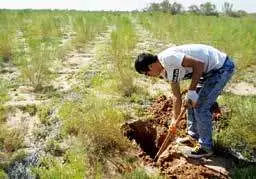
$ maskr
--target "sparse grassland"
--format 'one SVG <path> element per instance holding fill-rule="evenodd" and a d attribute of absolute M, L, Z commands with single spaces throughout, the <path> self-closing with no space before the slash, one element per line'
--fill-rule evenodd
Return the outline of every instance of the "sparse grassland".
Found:
<path fill-rule="evenodd" d="M 61 62 L 70 50 L 83 49 L 88 41 L 92 40 L 101 32 L 106 30 L 108 18 L 102 18 L 102 14 L 71 11 L 56 11 L 44 10 L 40 11 L 26 10 L 15 11 L 1 10 L 0 25 L 0 40 L 1 44 L 0 49 L 0 67 L 3 64 L 11 64 L 16 66 L 21 73 L 17 82 L 21 85 L 26 85 L 34 87 L 34 91 L 41 93 L 49 92 L 52 88 L 48 87 L 56 75 L 55 69 L 59 67 L 54 64 L 59 64 L 58 61 Z M 0 88 L 0 102 L 1 134 L 0 149 L 3 160 L 1 160 L 1 167 L 5 170 L 14 162 L 19 159 L 11 157 L 16 155 L 16 151 L 23 147 L 23 142 L 24 134 L 15 128 L 10 129 L 6 127 L 5 123 L 7 110 L 5 109 L 4 104 L 8 99 L 8 94 L 7 82 L 1 79 Z M 56 171 L 49 170 L 42 168 L 35 168 L 35 173 L 44 178 L 47 178 L 52 175 L 58 177 L 74 175 L 80 178 L 85 174 L 84 170 L 86 169 L 84 165 L 80 165 L 80 169 L 75 167 L 77 160 L 81 155 L 71 160 L 71 165 L 66 164 L 62 166 L 55 157 L 61 155 L 65 155 L 60 147 L 58 142 L 53 139 L 47 141 L 45 148 L 46 152 L 50 155 L 49 160 L 46 159 L 44 163 L 50 163 L 54 157 L 55 164 L 51 164 Z M 40 123 L 45 126 L 42 130 L 34 131 L 37 137 L 45 137 L 48 135 L 46 129 L 52 126 L 55 121 L 52 121 L 50 108 L 54 108 L 54 106 L 40 106 L 42 107 L 35 106 L 35 110 L 24 109 L 24 113 L 37 113 Z M 83 168 L 82 173 L 77 171 Z M 57 172 L 63 168 L 61 173 Z M 81 124 L 76 123 L 78 127 Z M 64 125 L 68 125 L 67 121 Z M 73 167 L 77 168 L 75 171 Z M 63 173 L 64 170 L 68 172 Z M 57 98 L 60 96 L 54 96 Z"/>
<path fill-rule="evenodd" d="M 8 100 L 8 96 L 7 92 L 9 84 L 7 81 L 0 79 L 0 158 L 1 156 L 0 166 L 3 170 L 4 169 L 9 166 L 13 162 L 20 151 L 17 151 L 23 147 L 23 141 L 24 139 L 23 134 L 24 134 L 22 130 L 18 128 L 9 128 L 6 124 L 7 114 L 8 110 L 6 106 L 4 106 L 4 103 Z"/>
<path fill-rule="evenodd" d="M 113 69 L 113 73 L 111 73 L 112 77 L 115 81 L 113 88 L 115 88 L 124 96 L 130 97 L 132 93 L 134 93 L 136 89 L 136 88 L 133 82 L 134 78 L 134 72 L 131 66 L 133 60 L 131 54 L 131 50 L 135 47 L 136 43 L 136 33 L 134 28 L 128 16 L 121 16 L 118 20 L 117 18 L 116 26 L 114 30 L 112 31 L 111 36 L 111 45 L 109 49 L 110 53 L 110 60 L 111 58 L 110 64 L 112 65 Z"/>
<path fill-rule="evenodd" d="M 107 18 L 101 18 L 102 16 L 98 14 L 72 11 L 68 13 L 64 11 L 50 11 L 46 10 L 40 11 L 25 10 L 21 11 L 14 11 L 2 10 L 0 21 L 1 25 L 0 30 L 0 61 L 10 61 L 18 66 L 21 72 L 21 77 L 27 84 L 32 86 L 37 90 L 48 84 L 54 77 L 56 66 L 53 66 L 55 60 L 61 60 L 70 50 L 82 48 L 88 41 L 93 39 L 98 33 L 106 28 Z M 72 40 L 72 44 L 68 43 Z"/>
<path fill-rule="evenodd" d="M 218 145 L 225 147 L 231 147 L 241 153 L 250 160 L 253 155 L 255 158 L 256 141 L 256 137 L 255 135 L 256 131 L 255 116 L 256 100 L 255 96 L 250 96 L 246 97 L 240 96 L 236 96 L 232 94 L 224 94 L 219 100 L 222 105 L 227 105 L 230 110 L 225 118 L 228 118 L 226 126 L 223 126 L 220 132 L 215 134 L 215 139 Z"/>
<path fill-rule="evenodd" d="M 158 38 L 169 43 L 173 43 L 177 45 L 191 43 L 199 43 L 208 44 L 213 46 L 224 51 L 235 59 L 239 70 L 243 70 L 247 67 L 255 64 L 255 57 L 256 31 L 254 30 L 256 27 L 256 19 L 249 16 L 241 18 L 236 18 L 220 16 L 220 17 L 211 16 L 205 17 L 206 16 L 188 15 L 179 15 L 173 16 L 169 14 L 161 13 L 153 13 L 151 14 L 147 13 L 143 14 L 143 13 L 138 15 L 140 22 L 143 26 L 149 30 Z"/>
<path fill-rule="evenodd" d="M 1 23 L 0 30 L 0 62 L 3 61 L 7 62 L 7 61 L 11 60 L 14 56 L 14 52 L 16 43 L 16 28 L 15 17 L 13 13 L 6 13 L 1 11 L 0 14 L 0 25 Z"/>
<path fill-rule="evenodd" d="M 76 13 L 71 16 L 72 18 L 72 27 L 74 34 L 75 32 L 75 37 L 76 38 L 72 39 L 72 43 L 76 49 L 77 48 L 79 50 L 83 49 L 85 44 L 89 41 L 93 39 L 101 30 L 101 32 L 105 30 L 106 30 L 108 21 L 107 14 L 88 13 L 86 16 L 85 16 L 83 12 L 79 13 Z"/>
<path fill-rule="evenodd" d="M 82 146 L 75 146 L 74 149 L 68 152 L 63 156 L 65 163 L 50 155 L 41 158 L 40 162 L 40 167 L 34 168 L 32 170 L 36 175 L 43 179 L 54 178 L 70 178 L 70 177 L 79 179 L 80 178 L 85 178 L 87 175 L 88 171 L 85 169 L 89 167 L 86 164 L 86 159 L 87 158 L 81 157 L 85 155 L 83 151 L 78 148 Z"/>
<path fill-rule="evenodd" d="M 89 65 L 82 69 L 76 77 L 80 80 L 80 84 L 73 86 L 72 92 L 80 97 L 73 99 L 62 98 L 63 94 L 53 96 L 55 92 L 48 96 L 52 100 L 48 105 L 36 106 L 30 106 L 23 110 L 33 116 L 36 114 L 43 128 L 51 128 L 56 123 L 60 123 L 60 134 L 56 137 L 46 141 L 44 149 L 47 154 L 39 160 L 38 165 L 33 167 L 33 173 L 40 178 L 84 178 L 89 177 L 104 178 L 108 170 L 109 163 L 122 173 L 119 177 L 128 178 L 150 178 L 143 169 L 138 169 L 128 173 L 125 167 L 133 164 L 137 159 L 131 159 L 125 152 L 131 149 L 132 145 L 123 135 L 120 127 L 130 116 L 129 112 L 133 109 L 138 116 L 144 116 L 145 112 L 142 107 L 145 99 L 152 100 L 146 89 L 134 82 L 137 75 L 133 67 L 134 50 L 138 39 L 132 18 L 136 18 L 145 28 L 154 34 L 156 38 L 168 43 L 180 44 L 187 43 L 204 43 L 212 45 L 225 51 L 236 59 L 238 70 L 236 78 L 243 79 L 239 74 L 248 67 L 253 68 L 255 64 L 256 27 L 255 18 L 247 17 L 240 18 L 220 17 L 210 17 L 191 15 L 173 15 L 162 13 L 141 13 L 137 14 L 121 13 L 65 11 L 35 11 L 31 10 L 15 11 L 0 10 L 0 65 L 6 63 L 14 64 L 20 71 L 22 80 L 19 84 L 34 86 L 35 91 L 44 93 L 56 76 L 56 62 L 62 62 L 71 50 L 85 53 L 85 46 L 102 32 L 109 32 L 104 42 L 98 49 L 93 59 L 93 65 Z M 231 112 L 226 117 L 226 123 L 221 125 L 220 130 L 215 133 L 215 143 L 221 147 L 232 147 L 243 153 L 248 158 L 255 154 L 256 143 L 254 119 L 255 107 L 255 97 L 242 97 L 224 93 L 223 98 L 219 100 L 221 105 L 227 105 Z M 0 163 L 0 168 L 4 169 L 13 162 L 25 156 L 24 152 L 19 149 L 23 147 L 23 131 L 6 128 L 6 115 L 7 109 L 3 106 L 9 99 L 8 95 L 9 85 L 7 81 L 0 79 L 0 157 L 4 158 L 4 162 Z M 46 139 L 48 130 L 33 131 L 39 139 Z M 234 173 L 234 177 L 239 177 L 244 170 L 250 176 L 255 167 L 246 170 L 240 168 Z M 52 119 L 53 113 L 56 109 L 58 114 Z M 5 176 L 4 171 L 0 170 L 0 177 Z M 69 145 L 64 150 L 62 145 Z"/>
<path fill-rule="evenodd" d="M 136 43 L 136 34 L 129 15 L 122 15 L 113 18 L 114 25 L 111 33 L 109 41 L 103 46 L 99 48 L 98 53 L 101 54 L 96 56 L 96 60 L 101 60 L 92 66 L 94 67 L 99 66 L 95 69 L 96 73 L 90 78 L 82 79 L 83 83 L 76 87 L 76 92 L 83 96 L 79 101 L 67 101 L 63 103 L 59 111 L 59 115 L 62 122 L 62 133 L 64 137 L 74 137 L 80 141 L 82 146 L 79 150 L 85 150 L 83 158 L 86 158 L 86 170 L 88 175 L 96 177 L 103 177 L 108 169 L 106 164 L 109 162 L 123 172 L 125 172 L 125 163 L 130 164 L 126 161 L 127 156 L 124 152 L 131 147 L 130 142 L 122 135 L 121 126 L 126 119 L 126 110 L 122 109 L 128 105 L 130 101 L 135 101 L 136 95 L 146 95 L 143 89 L 139 90 L 140 88 L 136 86 L 133 81 L 134 72 L 131 66 L 133 62 L 132 53 Z M 37 173 L 41 176 L 45 173 L 51 172 L 51 170 L 44 168 L 36 168 Z M 56 148 L 55 142 L 50 142 L 48 148 Z M 135 172 L 126 176 L 141 176 Z M 80 75 L 88 74 L 89 67 Z M 83 86 L 88 86 L 90 90 L 85 92 Z M 54 167 L 62 164 L 57 162 Z M 58 174 L 52 174 L 55 176 L 61 176 Z M 75 161 L 70 161 L 71 165 Z"/>

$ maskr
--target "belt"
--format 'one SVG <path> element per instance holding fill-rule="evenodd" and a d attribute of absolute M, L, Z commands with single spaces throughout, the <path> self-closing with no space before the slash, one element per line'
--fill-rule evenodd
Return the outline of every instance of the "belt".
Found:
<path fill-rule="evenodd" d="M 230 71 L 234 69 L 235 66 L 231 58 L 227 55 L 225 60 L 222 66 L 223 67 L 221 67 L 218 69 L 216 69 L 212 70 L 205 74 L 203 74 L 203 78 L 205 79 L 210 77 L 217 73 L 219 73 L 223 71 L 224 69 L 224 71 L 227 70 L 229 71 L 230 69 Z"/>

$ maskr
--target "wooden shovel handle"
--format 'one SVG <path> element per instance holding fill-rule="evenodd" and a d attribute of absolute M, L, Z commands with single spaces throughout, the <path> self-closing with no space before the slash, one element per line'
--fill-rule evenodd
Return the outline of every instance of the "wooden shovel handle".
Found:
<path fill-rule="evenodd" d="M 156 155 L 154 159 L 154 161 L 157 161 L 158 158 L 163 152 L 167 147 L 170 139 L 173 134 L 173 138 L 176 133 L 176 126 L 172 127 L 174 126 L 170 126 L 168 130 L 168 133 L 164 141 Z M 181 119 L 184 114 L 186 110 L 186 107 L 183 108 L 183 109 L 176 120 L 177 122 Z"/>
<path fill-rule="evenodd" d="M 186 111 L 187 107 L 183 107 L 183 109 L 182 110 L 177 118 L 176 120 L 175 118 L 175 120 L 177 126 L 178 123 L 181 119 Z M 176 127 L 175 125 L 175 130 L 176 128 Z M 171 128 L 171 127 L 170 126 L 170 128 Z"/>

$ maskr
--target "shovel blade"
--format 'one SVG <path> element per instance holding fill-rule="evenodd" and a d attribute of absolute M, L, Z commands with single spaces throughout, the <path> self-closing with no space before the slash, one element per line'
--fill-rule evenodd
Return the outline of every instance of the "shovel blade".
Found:
<path fill-rule="evenodd" d="M 175 127 L 175 129 L 171 129 L 169 130 L 167 135 L 164 141 L 156 155 L 154 159 L 154 161 L 157 161 L 159 157 L 167 148 L 170 143 L 175 139 L 176 129 Z"/>

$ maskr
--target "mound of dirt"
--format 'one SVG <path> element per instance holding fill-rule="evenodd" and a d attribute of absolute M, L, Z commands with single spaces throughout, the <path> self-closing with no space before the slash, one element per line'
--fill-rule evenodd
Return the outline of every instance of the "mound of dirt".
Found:
<path fill-rule="evenodd" d="M 131 140 L 135 140 L 140 147 L 138 153 L 138 157 L 143 161 L 144 165 L 149 165 L 154 166 L 159 168 L 162 174 L 169 178 L 229 178 L 227 170 L 222 166 L 223 162 L 219 163 L 215 161 L 214 157 L 211 157 L 210 162 L 207 160 L 197 160 L 188 158 L 181 154 L 177 148 L 177 144 L 174 142 L 172 142 L 159 158 L 157 162 L 152 161 L 154 158 L 165 138 L 167 133 L 168 127 L 168 123 L 172 118 L 172 110 L 173 104 L 172 99 L 165 96 L 160 96 L 147 110 L 153 115 L 153 119 L 143 121 L 139 120 L 130 122 L 127 122 L 124 126 L 125 131 L 125 135 Z M 178 132 L 177 137 L 184 136 L 186 127 L 186 116 L 184 116 L 178 126 Z M 214 163 L 214 166 L 211 164 Z"/>

